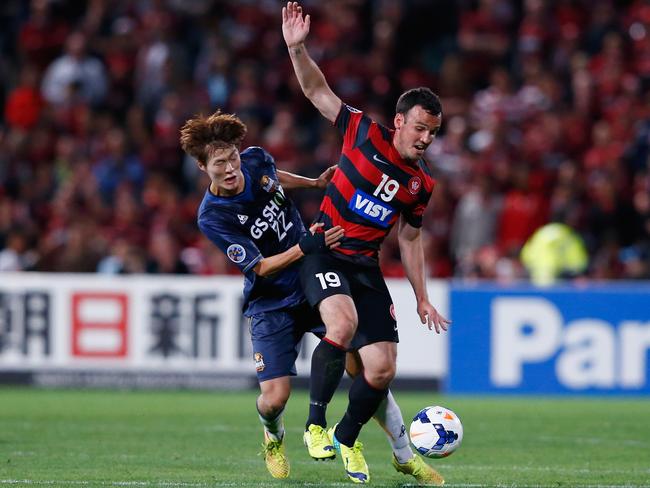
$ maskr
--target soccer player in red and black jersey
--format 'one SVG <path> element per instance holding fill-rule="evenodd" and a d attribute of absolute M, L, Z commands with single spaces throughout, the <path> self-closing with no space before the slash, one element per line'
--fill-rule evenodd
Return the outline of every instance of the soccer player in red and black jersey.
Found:
<path fill-rule="evenodd" d="M 309 32 L 310 18 L 296 2 L 288 2 L 282 13 L 282 29 L 296 76 L 305 95 L 321 113 L 339 129 L 343 136 L 343 146 L 338 168 L 326 190 L 318 220 L 328 227 L 340 225 L 346 232 L 337 250 L 305 257 L 301 270 L 301 282 L 310 304 L 317 306 L 328 331 L 313 353 L 312 368 L 324 368 L 328 373 L 323 382 L 310 383 L 310 410 L 305 443 L 312 425 L 325 426 L 324 410 L 341 378 L 346 350 L 357 350 L 361 365 L 350 389 L 348 408 L 342 420 L 330 431 L 333 445 L 341 455 L 348 476 L 353 482 L 364 483 L 369 480 L 369 473 L 357 438 L 362 427 L 375 413 L 387 394 L 389 385 L 395 374 L 398 336 L 393 304 L 378 264 L 379 246 L 394 224 L 398 223 L 398 238 L 403 266 L 415 293 L 418 313 L 423 323 L 437 332 L 447 329 L 449 321 L 437 312 L 429 300 L 426 288 L 424 257 L 421 232 L 422 216 L 435 184 L 422 156 L 441 126 L 442 110 L 438 97 L 428 88 L 416 88 L 402 94 L 397 103 L 393 130 L 380 125 L 358 110 L 343 103 L 329 87 L 323 74 L 306 50 L 304 42 Z M 393 463 L 399 471 L 413 474 L 406 461 L 395 456 Z M 426 481 L 442 484 L 442 478 L 438 475 Z"/>

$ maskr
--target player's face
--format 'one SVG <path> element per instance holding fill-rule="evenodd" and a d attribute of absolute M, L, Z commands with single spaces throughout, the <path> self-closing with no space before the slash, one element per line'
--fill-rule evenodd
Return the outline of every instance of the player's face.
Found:
<path fill-rule="evenodd" d="M 243 174 L 241 170 L 241 161 L 238 149 L 234 145 L 229 147 L 217 149 L 213 152 L 205 165 L 200 165 L 200 168 L 206 172 L 212 181 L 210 188 L 213 193 L 224 196 L 235 195 L 243 191 L 245 183 Z"/>
<path fill-rule="evenodd" d="M 441 125 L 442 119 L 441 115 L 433 115 L 425 110 L 420 105 L 416 105 L 409 110 L 406 114 L 396 114 L 394 121 L 396 129 L 394 143 L 396 148 L 403 159 L 410 160 L 417 160 L 422 157 L 426 148 L 430 145 L 437 133 Z"/>

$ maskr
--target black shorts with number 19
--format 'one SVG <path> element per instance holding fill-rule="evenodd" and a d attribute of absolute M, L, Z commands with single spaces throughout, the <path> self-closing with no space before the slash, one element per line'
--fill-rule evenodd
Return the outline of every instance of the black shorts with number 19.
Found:
<path fill-rule="evenodd" d="M 330 253 L 305 255 L 300 270 L 300 279 L 305 294 L 310 304 L 315 308 L 325 298 L 338 294 L 343 294 L 351 297 L 356 307 L 358 318 L 357 330 L 350 347 L 351 350 L 357 350 L 366 345 L 378 342 L 399 342 L 393 302 L 379 267 L 361 265 L 336 258 Z"/>

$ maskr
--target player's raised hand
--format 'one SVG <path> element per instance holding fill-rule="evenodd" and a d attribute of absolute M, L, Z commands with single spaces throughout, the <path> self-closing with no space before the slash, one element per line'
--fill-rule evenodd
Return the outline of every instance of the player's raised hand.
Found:
<path fill-rule="evenodd" d="M 448 331 L 448 325 L 452 322 L 437 312 L 437 310 L 426 300 L 421 300 L 418 304 L 417 311 L 422 323 L 427 325 L 430 331 L 434 327 L 436 332 L 438 334 L 442 331 Z"/>
<path fill-rule="evenodd" d="M 309 32 L 310 24 L 310 15 L 303 16 L 302 7 L 296 2 L 287 2 L 287 6 L 282 8 L 282 30 L 285 41 L 289 48 L 304 42 Z"/>
<path fill-rule="evenodd" d="M 316 182 L 316 187 L 320 189 L 324 189 L 332 178 L 338 166 L 334 165 L 327 168 L 318 178 Z"/>

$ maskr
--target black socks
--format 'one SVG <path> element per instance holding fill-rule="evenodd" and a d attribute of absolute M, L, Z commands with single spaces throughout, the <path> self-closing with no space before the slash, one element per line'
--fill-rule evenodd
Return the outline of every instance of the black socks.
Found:
<path fill-rule="evenodd" d="M 327 339 L 322 339 L 315 349 L 312 355 L 310 383 L 310 401 L 309 414 L 306 425 L 315 424 L 326 428 L 326 411 L 327 405 L 331 400 L 339 384 L 345 369 L 346 350 L 344 347 L 332 342 Z"/>
<path fill-rule="evenodd" d="M 377 389 L 368 384 L 362 373 L 354 379 L 349 392 L 349 403 L 345 415 L 337 427 L 335 434 L 337 440 L 348 447 L 352 447 L 358 436 L 363 425 L 370 420 L 387 394 L 389 388 L 383 389 Z"/>

